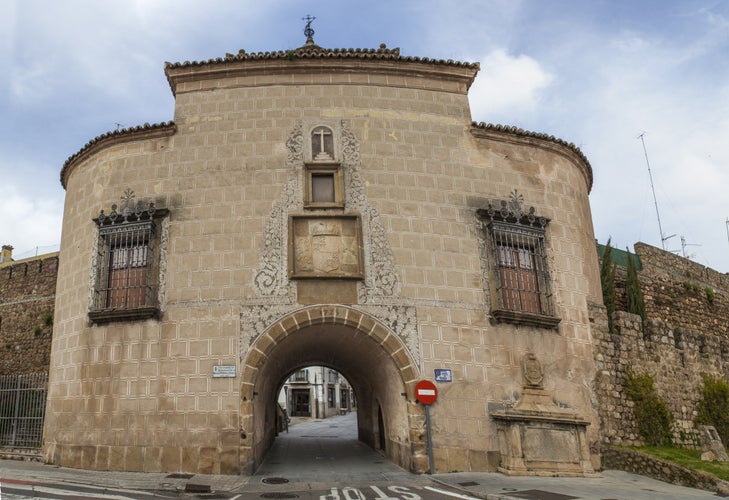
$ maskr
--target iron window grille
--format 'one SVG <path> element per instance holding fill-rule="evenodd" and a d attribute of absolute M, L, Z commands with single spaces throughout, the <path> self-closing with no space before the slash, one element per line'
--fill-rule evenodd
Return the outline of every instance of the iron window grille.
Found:
<path fill-rule="evenodd" d="M 117 205 L 112 205 L 112 212 L 107 216 L 103 210 L 95 221 L 99 227 L 96 260 L 95 281 L 89 318 L 93 322 L 99 323 L 116 320 L 131 320 L 151 318 L 159 314 L 158 294 L 159 274 L 159 241 L 157 225 L 155 219 L 166 214 L 167 210 L 157 210 L 152 203 L 145 209 L 140 202 L 133 206 L 134 193 L 129 190 L 121 200 L 127 204 L 117 213 Z"/>
<path fill-rule="evenodd" d="M 545 238 L 546 227 L 549 221 L 545 217 L 536 217 L 533 206 L 526 214 L 521 207 L 523 199 L 515 190 L 511 196 L 510 202 L 502 201 L 500 210 L 496 210 L 490 204 L 488 209 L 478 211 L 479 217 L 488 221 L 487 226 L 490 262 L 493 262 L 491 276 L 494 283 L 492 297 L 493 306 L 491 313 L 496 321 L 553 328 L 559 324 L 560 320 L 556 315 L 551 289 Z"/>

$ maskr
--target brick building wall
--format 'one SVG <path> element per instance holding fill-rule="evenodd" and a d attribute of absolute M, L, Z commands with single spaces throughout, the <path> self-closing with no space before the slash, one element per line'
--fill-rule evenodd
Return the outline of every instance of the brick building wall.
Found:
<path fill-rule="evenodd" d="M 602 442 L 638 445 L 640 441 L 632 409 L 633 403 L 624 393 L 623 382 L 626 372 L 630 369 L 637 373 L 649 373 L 654 376 L 657 393 L 668 406 L 674 417 L 674 438 L 676 442 L 691 446 L 696 443 L 693 421 L 702 386 L 702 374 L 726 378 L 729 365 L 729 326 L 725 320 L 729 315 L 729 276 L 673 254 L 642 243 L 636 243 L 635 251 L 642 265 L 638 278 L 646 306 L 647 319 L 644 325 L 639 316 L 619 310 L 625 308 L 625 269 L 618 267 L 616 282 L 617 293 L 616 332 L 610 335 L 606 323 L 597 324 L 593 331 L 597 373 L 594 386 L 600 409 Z"/>
<path fill-rule="evenodd" d="M 0 375 L 28 373 L 48 370 L 50 356 L 58 259 L 58 254 L 54 253 L 3 265 L 0 269 Z"/>

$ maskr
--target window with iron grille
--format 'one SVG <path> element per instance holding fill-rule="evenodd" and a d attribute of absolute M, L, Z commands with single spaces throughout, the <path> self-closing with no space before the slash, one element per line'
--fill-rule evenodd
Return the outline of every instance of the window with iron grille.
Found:
<path fill-rule="evenodd" d="M 114 204 L 111 213 L 107 216 L 103 210 L 95 221 L 99 227 L 94 269 L 95 278 L 92 302 L 89 314 L 90 321 L 98 323 L 117 320 L 132 320 L 150 318 L 158 315 L 159 251 L 158 219 L 166 214 L 167 210 L 157 210 L 151 202 L 145 210 L 140 202 L 134 207 L 133 200 L 133 192 L 128 191 L 122 199 L 126 204 L 119 212 Z"/>
<path fill-rule="evenodd" d="M 497 321 L 553 328 L 561 321 L 555 314 L 548 269 L 545 235 L 548 219 L 534 215 L 534 207 L 525 214 L 521 208 L 522 198 L 514 191 L 510 202 L 502 201 L 500 210 L 495 210 L 489 205 L 489 209 L 477 211 L 480 217 L 488 221 L 486 228 L 489 251 L 491 289 L 492 293 L 492 316 Z"/>

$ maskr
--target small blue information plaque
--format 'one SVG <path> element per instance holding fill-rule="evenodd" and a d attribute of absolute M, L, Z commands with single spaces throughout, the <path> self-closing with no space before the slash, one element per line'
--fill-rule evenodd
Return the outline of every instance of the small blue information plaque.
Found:
<path fill-rule="evenodd" d="M 436 382 L 452 382 L 452 371 L 449 369 L 434 369 L 434 376 Z"/>

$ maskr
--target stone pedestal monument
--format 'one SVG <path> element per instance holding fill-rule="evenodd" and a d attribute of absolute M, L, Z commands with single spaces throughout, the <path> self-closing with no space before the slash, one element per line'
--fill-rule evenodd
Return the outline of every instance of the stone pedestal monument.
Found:
<path fill-rule="evenodd" d="M 521 364 L 524 383 L 520 400 L 514 407 L 503 410 L 491 412 L 491 417 L 496 420 L 501 456 L 501 465 L 498 470 L 509 475 L 538 475 L 589 476 L 596 475 L 590 460 L 590 453 L 585 431 L 590 422 L 579 416 L 572 409 L 559 407 L 543 387 L 543 369 L 536 355 L 531 352 L 523 356 Z"/>

